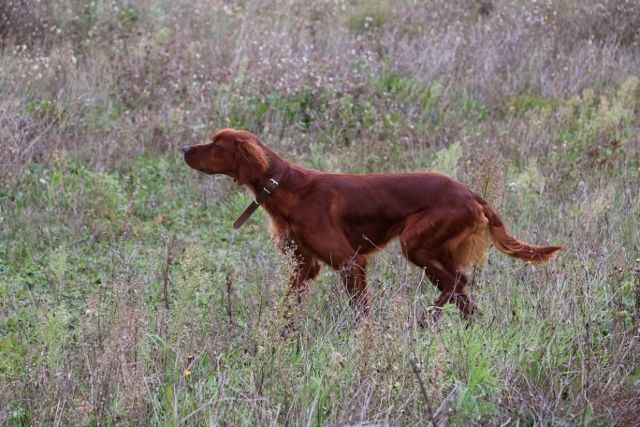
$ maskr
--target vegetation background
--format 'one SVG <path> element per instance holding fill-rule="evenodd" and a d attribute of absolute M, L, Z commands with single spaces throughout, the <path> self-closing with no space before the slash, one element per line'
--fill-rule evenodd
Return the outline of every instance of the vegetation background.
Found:
<path fill-rule="evenodd" d="M 640 0 L 404 0 L 232 1 L 210 0 L 2 0 L 0 14 L 0 425 L 324 425 L 328 424 L 539 425 L 640 425 L 640 136 Z M 292 265 L 271 244 L 262 211 L 238 232 L 229 226 L 251 198 L 228 179 L 201 176 L 184 165 L 178 147 L 204 141 L 219 127 L 247 128 L 288 159 L 325 170 L 346 172 L 440 170 L 460 179 L 493 202 L 515 235 L 534 243 L 562 243 L 566 249 L 549 264 L 533 267 L 492 252 L 485 267 L 474 271 L 474 294 L 483 316 L 468 326 L 453 309 L 446 311 L 438 329 L 416 328 L 416 316 L 436 296 L 436 289 L 392 247 L 373 261 L 369 279 L 376 300 L 370 322 L 355 323 L 339 280 L 326 268 L 303 304 L 294 310 L 300 328 L 281 338 L 284 286 Z"/>

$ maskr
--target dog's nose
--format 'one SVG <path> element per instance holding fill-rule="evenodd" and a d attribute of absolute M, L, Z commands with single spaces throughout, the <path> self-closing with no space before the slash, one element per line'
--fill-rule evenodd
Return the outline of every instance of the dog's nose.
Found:
<path fill-rule="evenodd" d="M 190 151 L 191 147 L 192 146 L 186 145 L 181 148 L 181 150 L 182 150 L 184 154 L 186 154 Z"/>

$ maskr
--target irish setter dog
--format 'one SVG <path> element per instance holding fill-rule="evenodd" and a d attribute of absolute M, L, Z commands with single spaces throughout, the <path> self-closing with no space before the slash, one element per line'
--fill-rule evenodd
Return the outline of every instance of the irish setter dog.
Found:
<path fill-rule="evenodd" d="M 263 144 L 250 132 L 231 129 L 220 129 L 209 142 L 183 147 L 185 161 L 190 167 L 208 174 L 223 174 L 232 177 L 238 184 L 247 186 L 258 197 L 234 226 L 239 226 L 261 204 L 271 217 L 273 234 L 281 251 L 292 250 L 299 265 L 290 280 L 288 293 L 296 293 L 299 297 L 304 288 L 320 271 L 320 261 L 339 271 L 350 296 L 350 304 L 360 314 L 367 314 L 370 304 L 366 279 L 367 255 L 378 251 L 393 238 L 399 237 L 403 254 L 414 264 L 424 269 L 427 276 L 441 291 L 433 305 L 439 308 L 448 303 L 455 303 L 465 316 L 471 315 L 477 310 L 466 289 L 467 281 L 464 270 L 481 259 L 491 242 L 504 253 L 531 263 L 539 263 L 550 258 L 561 246 L 536 246 L 524 243 L 511 236 L 497 213 L 483 199 L 461 183 L 439 173 L 380 173 L 360 175 L 326 173 L 290 163 Z"/>

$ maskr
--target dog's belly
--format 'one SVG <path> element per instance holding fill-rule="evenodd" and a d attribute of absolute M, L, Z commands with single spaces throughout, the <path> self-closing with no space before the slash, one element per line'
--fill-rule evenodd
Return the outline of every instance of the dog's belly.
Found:
<path fill-rule="evenodd" d="M 398 236 L 403 226 L 403 221 L 389 221 L 387 222 L 381 221 L 378 223 L 367 223 L 353 224 L 348 227 L 345 234 L 352 247 L 360 254 L 369 254 L 381 250 L 393 239 Z"/>

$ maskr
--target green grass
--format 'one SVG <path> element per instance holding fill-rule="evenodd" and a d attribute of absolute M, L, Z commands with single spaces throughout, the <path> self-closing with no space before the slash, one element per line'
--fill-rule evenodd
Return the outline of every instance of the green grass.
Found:
<path fill-rule="evenodd" d="M 625 191 L 608 192 L 596 189 L 594 200 L 560 200 L 546 194 L 535 162 L 522 171 L 515 167 L 506 179 L 515 185 L 504 197 L 504 216 L 512 229 L 534 241 L 562 241 L 567 249 L 553 262 L 535 269 L 492 253 L 489 266 L 476 276 L 482 317 L 468 328 L 454 309 L 447 311 L 438 330 L 422 330 L 415 327 L 415 311 L 427 305 L 436 292 L 415 268 L 406 265 L 395 246 L 374 261 L 370 274 L 371 288 L 376 295 L 373 313 L 369 322 L 355 323 L 338 279 L 326 271 L 295 315 L 301 327 L 286 338 L 281 337 L 287 267 L 270 241 L 262 212 L 237 232 L 229 226 L 250 198 L 224 180 L 199 176 L 185 166 L 178 155 L 139 157 L 125 169 L 97 172 L 72 155 L 59 153 L 51 163 L 31 165 L 13 185 L 2 190 L 2 243 L 0 247 L 2 323 L 1 368 L 3 383 L 14 391 L 6 416 L 9 423 L 42 422 L 60 417 L 84 423 L 120 423 L 133 416 L 158 424 L 220 422 L 239 424 L 291 422 L 316 423 L 404 420 L 407 424 L 436 417 L 457 424 L 509 418 L 526 423 L 553 416 L 574 424 L 578 415 L 608 422 L 596 398 L 610 389 L 602 382 L 617 365 L 616 388 L 631 390 L 639 385 L 633 340 L 638 292 L 630 268 L 634 255 L 624 250 L 637 244 L 638 216 L 616 214 L 615 206 L 638 212 L 638 200 L 628 199 Z M 462 149 L 434 156 L 432 168 L 455 172 Z M 625 182 L 627 170 L 620 168 L 610 173 L 630 191 L 638 185 L 634 178 Z M 428 395 L 423 396 L 410 364 L 416 358 Z M 163 282 L 168 253 L 172 256 L 167 275 L 169 311 L 164 306 Z M 540 407 L 521 406 L 530 392 L 547 402 Z M 580 400 L 583 393 L 593 394 L 589 401 Z M 62 416 L 54 410 L 63 404 Z"/>

